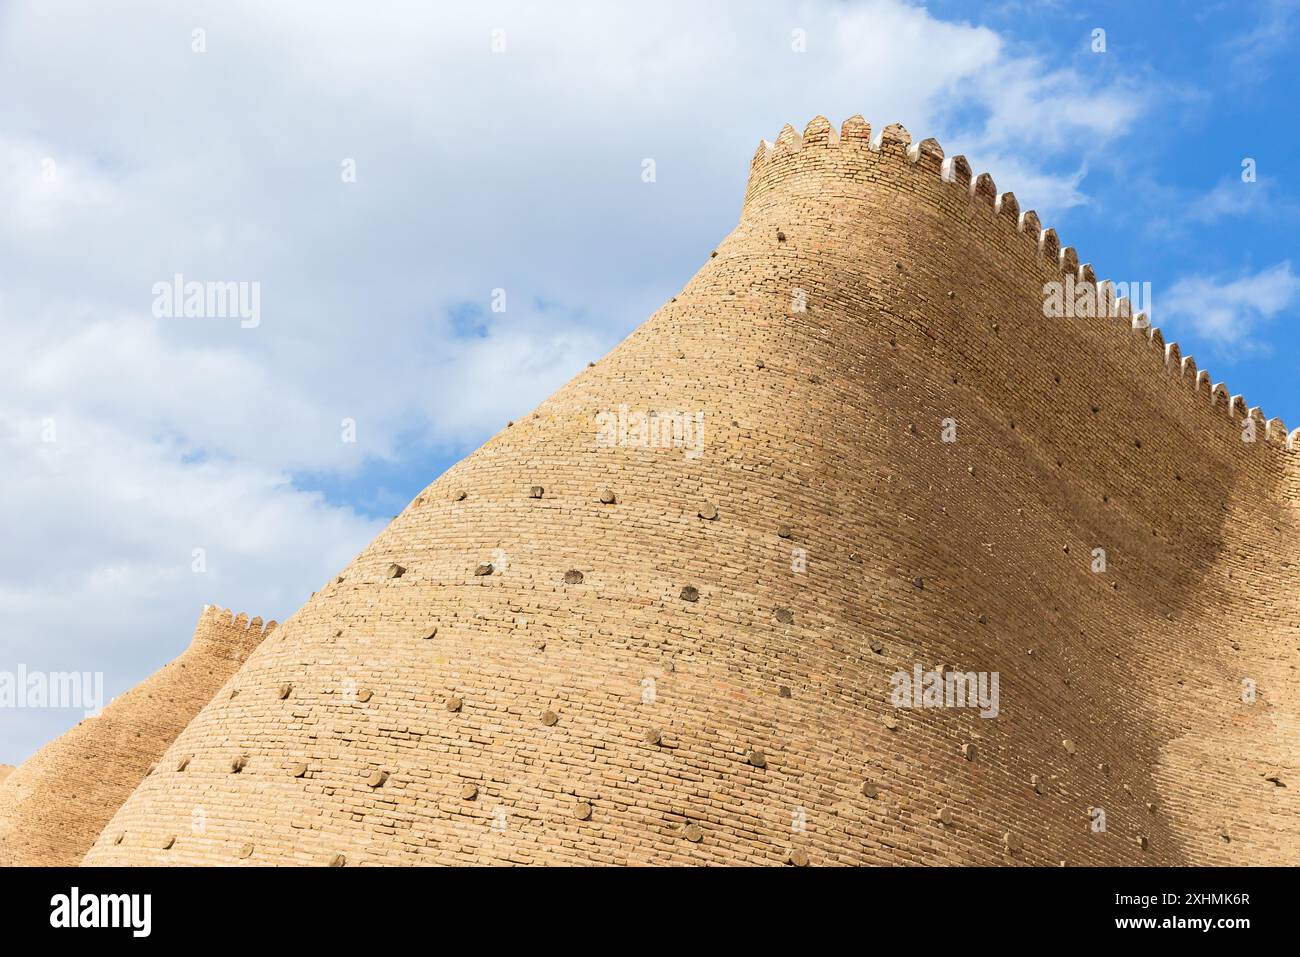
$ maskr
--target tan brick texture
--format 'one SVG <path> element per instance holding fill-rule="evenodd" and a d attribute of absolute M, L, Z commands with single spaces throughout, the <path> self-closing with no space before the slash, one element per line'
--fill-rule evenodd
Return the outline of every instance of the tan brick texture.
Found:
<path fill-rule="evenodd" d="M 1264 421 L 1131 317 L 1045 319 L 1044 283 L 1094 273 L 986 176 L 893 125 L 876 138 L 858 117 L 837 131 L 821 117 L 756 154 L 740 222 L 682 291 L 612 351 L 438 479 L 268 640 L 170 747 L 85 857 L 89 864 L 1264 864 L 1297 860 L 1297 476 L 1281 423 Z M 1000 674 L 999 716 L 954 708 L 899 710 L 890 703 L 890 675 L 918 664 Z M 646 448 L 609 421 L 662 412 Z M 1244 416 L 1257 419 L 1258 441 L 1243 442 Z M 945 418 L 955 420 L 956 442 L 942 441 Z"/>
<path fill-rule="evenodd" d="M 107 705 L 98 716 L 87 718 L 30 757 L 0 784 L 0 866 L 70 866 L 78 864 L 98 834 L 179 733 L 237 669 L 273 626 L 210 606 L 201 613 L 191 644 L 177 659 Z"/>

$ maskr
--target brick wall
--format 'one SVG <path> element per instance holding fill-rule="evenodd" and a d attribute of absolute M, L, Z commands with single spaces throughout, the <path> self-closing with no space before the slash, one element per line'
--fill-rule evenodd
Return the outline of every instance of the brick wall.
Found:
<path fill-rule="evenodd" d="M 1043 283 L 1093 272 L 989 179 L 890 126 L 876 147 L 857 117 L 838 132 L 820 117 L 756 155 L 740 223 L 680 293 L 611 352 L 425 489 L 382 534 L 261 646 L 172 746 L 86 855 L 88 864 L 707 863 L 1024 864 L 1265 863 L 1295 860 L 1300 841 L 1296 800 L 1296 469 L 1280 422 L 1259 423 L 1259 441 L 1242 442 L 1244 407 L 1131 318 L 1044 319 Z M 969 709 L 898 710 L 890 703 L 891 674 L 918 664 L 1000 675 L 1000 715 L 985 720 Z M 651 410 L 684 413 L 675 425 L 705 421 L 699 456 L 672 443 L 622 444 L 620 420 Z M 1106 830 L 1093 830 L 1091 807 L 1105 810 Z M 956 442 L 942 442 L 944 419 L 955 420 Z M 1106 571 L 1094 572 L 1094 548 L 1106 549 Z M 1242 701 L 1243 678 L 1256 683 L 1255 701 Z"/>
<path fill-rule="evenodd" d="M 275 625 L 263 626 L 262 621 L 209 606 L 201 614 L 191 643 L 179 657 L 104 707 L 98 716 L 85 719 L 24 762 L 0 784 L 0 865 L 69 866 L 78 864 L 97 835 L 177 735 Z"/>

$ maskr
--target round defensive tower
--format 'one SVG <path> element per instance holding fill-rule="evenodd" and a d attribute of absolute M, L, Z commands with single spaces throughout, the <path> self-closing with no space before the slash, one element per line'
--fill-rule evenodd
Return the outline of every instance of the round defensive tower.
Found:
<path fill-rule="evenodd" d="M 174 742 L 88 852 L 87 864 L 1164 864 L 1293 862 L 1300 840 L 1291 774 L 1297 725 L 1296 471 L 1281 422 L 1265 421 L 1134 316 L 1052 232 L 959 158 L 890 125 L 878 137 L 856 116 L 837 131 L 819 116 L 801 136 L 789 127 L 755 156 L 740 222 L 685 287 L 610 353 L 423 490 L 377 539 L 262 644 Z M 898 707 L 896 676 L 917 670 L 998 678 L 996 707 Z M 1067 280 L 1092 289 L 1103 316 L 1045 318 L 1045 284 Z"/>
<path fill-rule="evenodd" d="M 76 866 L 112 816 L 145 776 L 151 773 L 161 754 L 275 625 L 208 605 L 201 613 L 190 644 L 179 657 L 35 753 L 0 781 L 0 866 Z"/>

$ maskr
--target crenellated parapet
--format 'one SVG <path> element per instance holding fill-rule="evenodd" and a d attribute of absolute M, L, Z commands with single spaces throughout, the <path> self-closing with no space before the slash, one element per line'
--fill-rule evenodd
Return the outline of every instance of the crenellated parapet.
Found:
<path fill-rule="evenodd" d="M 232 654 L 242 659 L 277 628 L 277 622 L 273 620 L 264 623 L 260 616 L 249 617 L 246 612 L 235 613 L 230 609 L 208 604 L 202 610 L 193 638 L 193 644 L 207 643 L 218 648 L 228 648 Z"/>
<path fill-rule="evenodd" d="M 1166 343 L 1162 331 L 1152 326 L 1145 312 L 1134 314 L 1129 298 L 1117 295 L 1114 282 L 1097 279 L 1092 265 L 1082 261 L 1076 249 L 1063 244 L 1054 228 L 1044 226 L 1034 210 L 1022 210 L 1013 192 L 999 193 L 990 173 L 975 174 L 964 155 L 946 156 L 940 144 L 932 137 L 913 143 L 910 133 L 900 124 L 889 124 L 873 139 L 871 126 L 858 114 L 844 121 L 838 132 L 824 116 L 814 116 L 801 134 L 788 124 L 782 128 L 774 144 L 762 140 L 752 159 L 744 206 L 745 212 L 766 201 L 780 201 L 784 192 L 795 187 L 794 171 L 818 160 L 827 164 L 827 175 L 874 184 L 888 180 L 871 176 L 872 169 L 883 163 L 905 164 L 938 179 L 949 190 L 967 196 L 971 204 L 988 209 L 992 219 L 1001 220 L 1022 236 L 1045 280 L 1070 278 L 1077 286 L 1092 288 L 1099 317 L 1148 346 L 1162 373 L 1178 386 L 1203 397 L 1207 410 L 1242 428 L 1247 418 L 1257 419 L 1259 438 L 1255 443 L 1289 451 L 1296 449 L 1296 432 L 1287 433 L 1281 418 L 1266 419 L 1262 413 L 1248 415 L 1248 403 L 1221 383 L 1211 385 L 1211 377 L 1173 343 Z M 810 189 L 806 178 L 798 188 Z"/>

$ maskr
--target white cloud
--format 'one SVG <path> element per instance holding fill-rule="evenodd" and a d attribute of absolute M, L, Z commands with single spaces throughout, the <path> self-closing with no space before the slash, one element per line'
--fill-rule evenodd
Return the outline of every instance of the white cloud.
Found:
<path fill-rule="evenodd" d="M 190 461 L 177 444 L 117 430 L 76 414 L 58 414 L 42 419 L 0 419 L 0 526 L 6 530 L 0 553 L 0 669 L 14 671 L 20 663 L 32 670 L 103 672 L 108 696 L 119 695 L 185 648 L 202 605 L 212 601 L 257 615 L 284 617 L 380 530 L 382 522 L 364 519 L 293 487 L 288 477 L 233 460 Z M 7 760 L 13 762 L 82 717 L 79 711 L 9 711 L 2 716 Z M 194 549 L 203 549 L 205 569 L 194 571 Z"/>
<path fill-rule="evenodd" d="M 1260 326 L 1300 300 L 1300 278 L 1293 272 L 1290 261 L 1284 261 L 1269 268 L 1233 279 L 1198 276 L 1186 277 L 1175 282 L 1165 294 L 1157 299 L 1161 322 L 1168 327 L 1185 323 L 1229 356 L 1267 350 L 1253 335 Z"/>
<path fill-rule="evenodd" d="M 1237 219 L 1252 217 L 1264 222 L 1295 218 L 1300 211 L 1300 206 L 1279 193 L 1276 180 L 1262 177 L 1253 182 L 1243 182 L 1239 174 L 1224 177 L 1210 189 L 1199 192 L 1184 190 L 1166 183 L 1147 181 L 1140 184 L 1141 189 L 1162 212 L 1144 221 L 1144 228 L 1152 237 L 1161 241 L 1181 241 L 1192 232 L 1203 232 L 1204 227 Z"/>
<path fill-rule="evenodd" d="M 1229 177 L 1222 180 L 1211 189 L 1187 205 L 1187 217 L 1190 221 L 1201 224 L 1213 223 L 1222 219 L 1256 212 L 1265 207 L 1269 191 L 1268 184 L 1263 182 L 1244 182 L 1238 177 Z"/>
<path fill-rule="evenodd" d="M 673 295 L 737 218 L 752 149 L 786 123 L 863 113 L 875 128 L 900 120 L 918 137 L 935 136 L 1045 215 L 1086 201 L 1084 170 L 1134 121 L 1142 91 L 1040 61 L 985 27 L 943 22 L 909 3 L 576 3 L 475 5 L 217 2 L 155 2 L 123 9 L 12 2 L 0 20 L 0 85 L 13 91 L 0 122 L 0 316 L 0 426 L 6 459 L 0 482 L 11 560 L 0 562 L 0 611 L 11 622 L 0 657 L 34 664 L 53 649 L 114 666 L 118 691 L 180 650 L 204 601 L 283 618 L 376 530 L 376 523 L 293 485 L 293 475 L 363 475 L 368 461 L 401 462 L 412 435 L 439 448 L 471 444 L 533 406 Z M 187 279 L 260 282 L 262 325 L 246 331 L 230 320 L 156 320 L 150 314 L 153 285 L 181 272 Z M 16 761 L 59 727 L 51 722 L 10 737 L 0 760 Z M 448 315 L 470 303 L 486 311 L 474 334 L 460 333 Z M 214 559 L 207 577 L 189 574 L 189 548 L 207 544 Z M 58 422 L 57 451 L 41 443 L 33 422 Z M 495 287 L 509 291 L 507 313 L 486 312 Z M 342 418 L 358 420 L 358 444 L 339 442 Z M 640 182 L 642 158 L 657 160 L 658 182 Z M 491 29 L 506 29 L 506 53 L 491 53 Z M 207 53 L 191 52 L 193 28 L 206 29 Z M 791 51 L 792 30 L 806 30 L 807 53 Z M 343 160 L 356 160 L 357 182 L 341 182 Z"/>
<path fill-rule="evenodd" d="M 1034 197 L 1033 205 L 1046 225 L 1053 225 L 1053 214 L 1075 207 L 1087 205 L 1092 201 L 1082 189 L 1089 165 L 1085 161 L 1073 170 L 1056 173 L 1049 173 L 1012 155 L 1002 155 L 990 152 L 985 154 L 988 158 L 986 169 L 998 171 L 994 177 L 999 192 L 1014 191 L 1019 202 L 1021 197 Z M 1032 208 L 1022 202 L 1022 209 Z"/>
<path fill-rule="evenodd" d="M 57 230 L 75 210 L 108 207 L 114 200 L 112 185 L 96 171 L 75 160 L 60 162 L 54 155 L 40 150 L 29 140 L 0 141 L 0 200 L 13 227 L 29 237 L 38 239 L 42 234 Z"/>
<path fill-rule="evenodd" d="M 1300 18 L 1300 10 L 1293 0 L 1267 0 L 1248 9 L 1242 13 L 1253 17 L 1249 26 L 1241 32 L 1229 36 L 1220 44 L 1220 51 L 1227 59 L 1232 71 L 1231 77 L 1241 83 L 1249 85 L 1264 82 L 1271 76 L 1274 61 L 1291 50 L 1291 42 Z"/>

